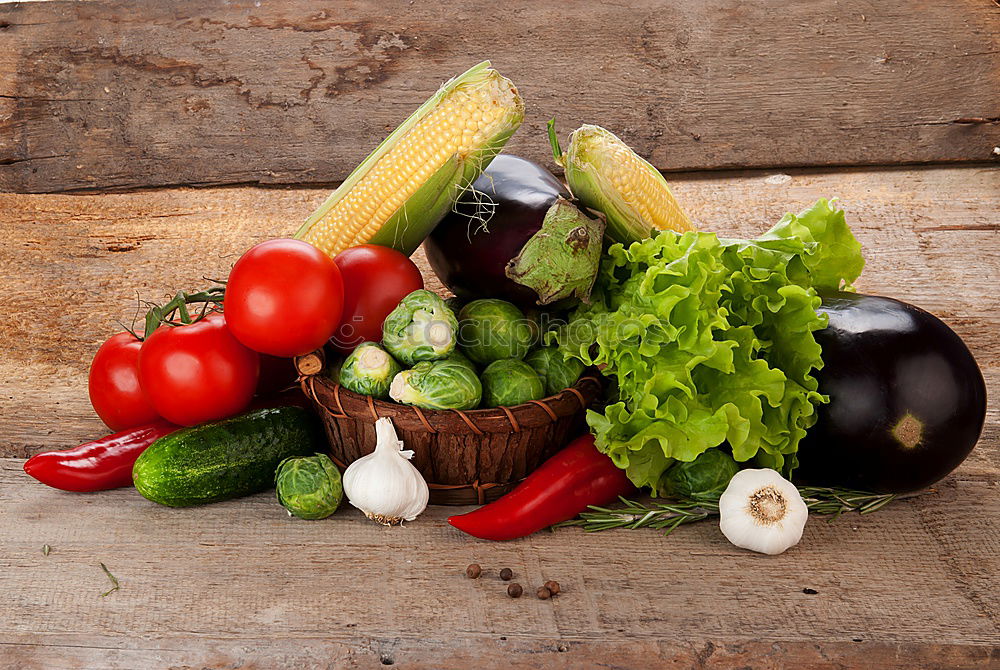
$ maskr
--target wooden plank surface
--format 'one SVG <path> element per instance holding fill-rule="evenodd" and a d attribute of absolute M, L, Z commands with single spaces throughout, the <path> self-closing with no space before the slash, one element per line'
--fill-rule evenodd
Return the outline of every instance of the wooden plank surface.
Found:
<path fill-rule="evenodd" d="M 158 507 L 128 489 L 89 496 L 66 494 L 40 486 L 21 472 L 22 458 L 41 449 L 69 446 L 104 432 L 86 400 L 86 370 L 94 350 L 115 328 L 114 319 L 130 320 L 136 296 L 153 299 L 225 274 L 240 252 L 258 240 L 286 234 L 327 194 L 322 189 L 215 188 L 90 195 L 0 195 L 0 311 L 0 447 L 0 590 L 8 604 L 0 610 L 0 668 L 272 667 L 535 668 L 646 667 L 753 668 L 979 668 L 1000 665 L 1000 413 L 992 400 L 982 441 L 968 460 L 932 494 L 892 505 L 872 516 L 810 521 L 802 545 L 779 557 L 761 557 L 732 548 L 710 522 L 683 529 L 667 540 L 654 531 L 622 531 L 590 535 L 568 528 L 501 545 L 477 541 L 447 526 L 448 508 L 433 508 L 407 528 L 382 529 L 347 507 L 325 522 L 289 520 L 269 494 L 185 511 Z M 752 172 L 674 176 L 675 192 L 702 228 L 747 237 L 821 196 L 839 196 L 869 261 L 859 288 L 908 300 L 938 314 L 967 341 L 984 370 L 991 399 L 1000 395 L 1000 296 L 1000 168 Z M 510 600 L 495 573 L 508 566 L 526 588 L 554 577 L 566 591 L 552 601 Z M 102 599 L 109 584 L 98 563 L 107 563 L 122 588 Z M 463 568 L 473 561 L 487 569 L 480 581 L 466 580 Z"/>
<path fill-rule="evenodd" d="M 949 479 L 937 494 L 902 502 L 868 517 L 846 516 L 831 524 L 813 518 L 799 547 L 775 558 L 735 550 L 711 522 L 688 527 L 665 539 L 653 530 L 587 534 L 574 527 L 502 544 L 477 541 L 446 525 L 447 508 L 434 508 L 406 528 L 381 528 L 349 508 L 320 523 L 290 519 L 269 494 L 200 508 L 172 509 L 154 505 L 129 489 L 90 496 L 71 495 L 25 483 L 18 459 L 0 459 L 0 586 L 7 604 L 0 615 L 0 667 L 169 667 L 377 667 L 381 661 L 403 668 L 479 667 L 483 668 L 818 667 L 983 668 L 1000 661 L 996 594 L 1000 586 L 1000 512 L 995 477 L 963 474 Z M 497 572 L 510 566 L 518 582 L 532 588 L 551 578 L 564 590 L 553 600 L 509 599 Z M 101 561 L 117 576 L 121 589 L 102 598 L 109 586 Z M 465 578 L 465 566 L 476 561 L 486 569 L 479 581 Z"/>
<path fill-rule="evenodd" d="M 663 170 L 787 165 L 843 165 L 996 160 L 1000 136 L 1000 8 L 990 0 L 918 1 L 820 0 L 813 1 L 661 0 L 565 4 L 537 2 L 362 0 L 317 4 L 314 0 L 256 1 L 61 0 L 57 2 L 0 4 L 0 191 L 45 192 L 97 187 L 246 183 L 313 183 L 338 181 L 444 80 L 486 57 L 518 84 L 527 102 L 527 121 L 511 143 L 512 151 L 549 161 L 543 124 L 555 115 L 565 133 L 584 121 L 607 125 Z"/>

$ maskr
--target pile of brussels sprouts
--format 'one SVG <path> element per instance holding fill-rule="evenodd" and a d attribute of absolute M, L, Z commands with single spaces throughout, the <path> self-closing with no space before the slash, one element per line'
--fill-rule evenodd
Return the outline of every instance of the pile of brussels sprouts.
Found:
<path fill-rule="evenodd" d="M 516 405 L 556 394 L 575 383 L 584 369 L 581 362 L 565 359 L 555 347 L 541 346 L 542 327 L 537 319 L 530 319 L 512 303 L 496 299 L 475 300 L 461 307 L 421 288 L 407 295 L 384 321 L 382 343 L 365 342 L 357 346 L 330 375 L 344 387 L 357 393 L 428 409 L 469 409 Z"/>

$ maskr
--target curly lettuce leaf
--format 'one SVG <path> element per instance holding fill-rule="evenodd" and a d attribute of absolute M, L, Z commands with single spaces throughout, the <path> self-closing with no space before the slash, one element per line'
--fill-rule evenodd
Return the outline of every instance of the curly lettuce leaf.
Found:
<path fill-rule="evenodd" d="M 737 462 L 755 460 L 786 471 L 793 467 L 799 442 L 816 419 L 816 405 L 825 402 L 812 371 L 822 367 L 821 350 L 812 333 L 826 326 L 816 289 L 849 289 L 863 267 L 860 246 L 845 223 L 843 213 L 824 199 L 797 215 L 787 214 L 771 230 L 753 241 L 721 239 L 711 233 L 666 231 L 630 246 L 612 245 L 603 258 L 590 304 L 577 307 L 566 326 L 552 335 L 565 355 L 599 367 L 613 380 L 616 394 L 602 412 L 590 411 L 586 417 L 599 445 L 637 486 L 657 487 L 662 473 L 676 461 L 690 462 L 708 449 L 727 442 Z"/>

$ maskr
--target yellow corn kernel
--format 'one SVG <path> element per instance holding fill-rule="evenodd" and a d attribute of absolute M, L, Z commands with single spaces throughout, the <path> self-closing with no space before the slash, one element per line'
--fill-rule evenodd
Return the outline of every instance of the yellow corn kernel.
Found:
<path fill-rule="evenodd" d="M 514 86 L 485 63 L 478 66 L 446 86 L 393 133 L 309 219 L 297 235 L 332 256 L 349 247 L 381 237 L 379 242 L 410 254 L 448 209 L 464 188 L 472 181 L 499 150 L 523 117 L 523 104 Z M 451 168 L 454 178 L 431 189 L 432 193 L 422 192 L 423 187 L 454 159 L 458 160 L 460 169 Z M 382 230 L 386 223 L 399 214 L 405 219 L 390 231 Z M 410 201 L 419 194 L 416 203 Z"/>
<path fill-rule="evenodd" d="M 693 225 L 676 200 L 662 174 L 638 155 L 619 138 L 606 129 L 592 125 L 583 125 L 571 135 L 570 144 L 564 155 L 559 148 L 554 129 L 550 124 L 550 135 L 557 160 L 565 167 L 567 180 L 574 195 L 586 206 L 604 213 L 607 220 L 606 234 L 617 241 L 627 243 L 648 237 L 651 232 L 668 229 L 683 232 L 694 229 Z"/>
<path fill-rule="evenodd" d="M 692 224 L 668 188 L 659 172 L 615 137 L 613 141 L 607 142 L 603 151 L 595 151 L 595 162 L 610 176 L 612 181 L 618 188 L 622 200 L 636 210 L 641 218 L 657 230 L 667 229 L 682 232 L 693 229 Z"/>

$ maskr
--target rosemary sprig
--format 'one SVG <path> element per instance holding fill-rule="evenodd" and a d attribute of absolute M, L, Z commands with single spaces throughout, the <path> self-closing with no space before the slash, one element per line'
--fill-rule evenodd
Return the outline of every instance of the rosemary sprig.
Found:
<path fill-rule="evenodd" d="M 591 506 L 590 511 L 581 513 L 579 518 L 561 523 L 556 526 L 581 526 L 587 532 L 595 532 L 617 528 L 639 529 L 647 527 L 664 530 L 667 536 L 679 526 L 700 521 L 719 514 L 719 494 L 707 494 L 684 499 L 659 501 L 654 499 L 647 504 L 620 497 L 622 507 L 610 508 Z M 800 487 L 800 492 L 810 512 L 822 515 L 831 515 L 830 522 L 845 512 L 854 511 L 865 514 L 876 511 L 898 497 L 894 494 L 880 494 L 844 489 L 812 487 Z"/>
<path fill-rule="evenodd" d="M 863 515 L 876 511 L 900 496 L 893 494 L 878 494 L 847 489 L 814 487 L 800 487 L 799 490 L 810 512 L 825 515 L 831 515 L 831 522 L 845 512 L 856 511 Z"/>

